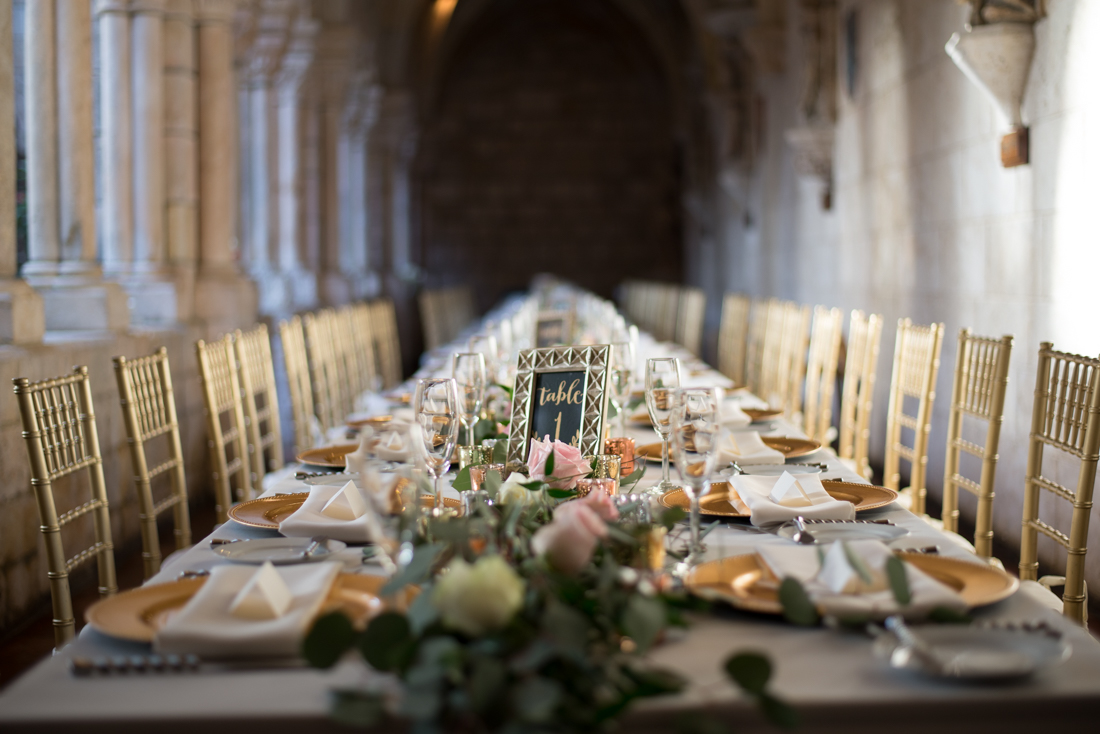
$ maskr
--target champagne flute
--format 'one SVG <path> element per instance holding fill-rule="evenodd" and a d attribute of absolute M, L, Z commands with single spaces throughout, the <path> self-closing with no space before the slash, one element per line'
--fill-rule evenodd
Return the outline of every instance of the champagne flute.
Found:
<path fill-rule="evenodd" d="M 461 424 L 465 432 L 467 446 L 474 446 L 474 426 L 478 419 L 485 398 L 486 386 L 486 372 L 484 355 L 480 353 L 454 353 L 452 364 L 452 374 L 458 393 Z"/>
<path fill-rule="evenodd" d="M 620 436 L 626 436 L 626 413 L 630 396 L 632 375 L 635 361 L 633 346 L 628 340 L 611 344 L 611 385 L 615 404 L 618 409 L 620 425 Z"/>
<path fill-rule="evenodd" d="M 497 373 L 497 356 L 498 350 L 496 338 L 488 334 L 480 334 L 470 337 L 467 347 L 467 352 L 472 353 L 480 353 L 484 355 L 486 375 L 487 380 L 491 383 L 497 383 L 499 380 Z"/>
<path fill-rule="evenodd" d="M 717 388 L 709 387 L 680 388 L 675 394 L 671 419 L 671 441 L 676 465 L 691 504 L 689 556 L 687 562 L 689 566 L 699 562 L 703 549 L 700 539 L 700 499 L 708 490 L 719 452 L 719 442 L 722 432 L 720 408 L 721 396 Z"/>
<path fill-rule="evenodd" d="M 436 498 L 436 511 L 443 510 L 443 494 L 440 480 L 450 468 L 451 460 L 457 441 L 460 409 L 456 381 L 452 378 L 426 378 L 418 381 L 414 398 L 413 407 L 416 421 L 413 426 L 414 444 L 428 474 L 432 477 Z"/>
<path fill-rule="evenodd" d="M 662 481 L 653 488 L 659 492 L 666 492 L 676 487 L 670 480 L 669 467 L 669 442 L 671 426 L 670 421 L 675 391 L 681 386 L 680 366 L 678 358 L 651 358 L 646 362 L 645 390 L 647 407 L 654 430 L 662 437 Z"/>

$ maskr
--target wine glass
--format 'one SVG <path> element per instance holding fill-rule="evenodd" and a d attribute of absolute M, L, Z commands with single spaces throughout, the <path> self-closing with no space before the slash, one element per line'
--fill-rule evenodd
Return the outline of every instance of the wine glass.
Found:
<path fill-rule="evenodd" d="M 653 488 L 659 492 L 667 492 L 676 486 L 670 481 L 669 468 L 669 440 L 671 427 L 670 423 L 674 394 L 681 384 L 679 359 L 675 358 L 651 358 L 646 362 L 645 386 L 646 404 L 654 430 L 662 437 L 662 481 Z"/>
<path fill-rule="evenodd" d="M 413 442 L 433 483 L 436 496 L 436 511 L 443 509 L 443 495 L 440 480 L 450 468 L 451 458 L 457 443 L 460 409 L 457 385 L 454 378 L 427 378 L 418 380 L 413 403 L 413 408 L 416 421 L 413 426 Z"/>
<path fill-rule="evenodd" d="M 472 447 L 474 443 L 474 426 L 477 421 L 485 398 L 486 384 L 486 372 L 484 355 L 480 353 L 455 353 L 452 359 L 452 374 L 458 393 L 461 425 L 465 432 L 467 445 Z"/>
<path fill-rule="evenodd" d="M 497 366 L 497 359 L 498 351 L 497 342 L 494 336 L 486 334 L 479 334 L 471 337 L 468 342 L 467 348 L 467 352 L 472 353 L 480 353 L 484 355 L 486 374 L 487 380 L 491 383 L 498 383 Z"/>
<path fill-rule="evenodd" d="M 624 341 L 611 344 L 611 370 L 610 374 L 613 399 L 618 410 L 620 423 L 620 436 L 626 436 L 626 412 L 630 397 L 632 376 L 635 362 L 633 345 L 628 341 Z"/>
<path fill-rule="evenodd" d="M 720 409 L 721 396 L 717 388 L 709 387 L 679 388 L 675 393 L 671 418 L 671 442 L 678 471 L 691 504 L 690 531 L 688 566 L 697 563 L 703 550 L 700 540 L 700 499 L 709 489 L 711 476 L 714 472 L 722 430 Z"/>

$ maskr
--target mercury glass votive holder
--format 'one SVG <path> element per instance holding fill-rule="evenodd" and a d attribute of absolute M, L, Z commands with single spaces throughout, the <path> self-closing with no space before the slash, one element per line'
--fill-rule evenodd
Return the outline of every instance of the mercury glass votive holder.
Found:
<path fill-rule="evenodd" d="M 620 456 L 620 470 L 621 476 L 628 476 L 633 473 L 636 468 L 635 461 L 635 440 L 627 437 L 612 437 L 605 440 L 604 449 L 604 453 L 610 455 L 616 455 Z"/>
<path fill-rule="evenodd" d="M 458 456 L 459 470 L 472 466 L 487 464 L 491 458 L 491 451 L 479 446 L 460 446 L 457 450 Z"/>
<path fill-rule="evenodd" d="M 608 496 L 614 495 L 616 490 L 616 481 L 609 478 L 582 478 L 577 480 L 576 489 L 578 493 L 578 497 L 585 497 L 593 491 L 602 489 Z"/>
<path fill-rule="evenodd" d="M 593 478 L 608 478 L 614 481 L 614 487 L 615 491 L 610 494 L 617 494 L 621 472 L 621 456 L 610 454 L 601 454 L 583 457 L 593 468 Z"/>

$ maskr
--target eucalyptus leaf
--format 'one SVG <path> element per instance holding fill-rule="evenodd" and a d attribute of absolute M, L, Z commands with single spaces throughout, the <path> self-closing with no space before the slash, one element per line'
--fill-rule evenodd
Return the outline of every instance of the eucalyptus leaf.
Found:
<path fill-rule="evenodd" d="M 635 463 L 639 466 L 633 472 L 626 477 L 620 480 L 620 486 L 624 488 L 628 488 L 639 482 L 644 476 L 646 472 L 646 465 L 639 461 Z"/>
<path fill-rule="evenodd" d="M 553 475 L 556 463 L 555 458 L 555 450 L 552 448 L 545 461 L 544 465 L 543 476 L 549 477 Z"/>
<path fill-rule="evenodd" d="M 471 671 L 467 681 L 467 690 L 471 706 L 475 711 L 482 712 L 497 702 L 504 688 L 507 678 L 507 670 L 503 662 L 496 658 L 485 656 L 478 656 L 472 660 Z"/>
<path fill-rule="evenodd" d="M 778 596 L 783 609 L 783 614 L 786 619 L 793 624 L 801 626 L 816 626 L 820 619 L 818 611 L 802 585 L 798 580 L 792 577 L 785 577 L 780 584 Z"/>
<path fill-rule="evenodd" d="M 548 721 L 557 706 L 562 694 L 562 685 L 553 679 L 542 677 L 532 677 L 524 680 L 512 690 L 512 701 L 515 711 L 523 720 L 533 723 L 540 723 Z"/>
<path fill-rule="evenodd" d="M 496 425 L 495 421 L 484 419 L 480 419 L 475 424 L 473 430 L 475 443 L 479 446 L 483 439 L 495 437 L 496 433 Z"/>
<path fill-rule="evenodd" d="M 540 480 L 530 482 L 522 483 L 519 485 L 530 491 L 541 491 L 547 488 L 548 485 L 544 482 Z"/>
<path fill-rule="evenodd" d="M 874 583 L 873 576 L 865 561 L 859 555 L 852 551 L 847 542 L 840 541 L 841 547 L 850 566 L 857 574 L 865 585 L 869 586 Z"/>
<path fill-rule="evenodd" d="M 784 701 L 768 693 L 763 693 L 757 698 L 758 704 L 766 718 L 778 727 L 789 730 L 796 729 L 800 723 L 800 718 L 796 710 Z"/>
<path fill-rule="evenodd" d="M 546 491 L 549 497 L 556 499 L 572 499 L 578 496 L 578 494 L 575 490 L 551 488 Z"/>
<path fill-rule="evenodd" d="M 471 491 L 472 487 L 470 475 L 470 467 L 468 466 L 460 469 L 452 483 L 452 487 L 459 492 Z"/>
<path fill-rule="evenodd" d="M 513 398 L 514 394 L 513 388 L 510 387 L 503 384 L 498 383 L 497 386 L 507 393 L 510 399 Z"/>
<path fill-rule="evenodd" d="M 429 577 L 432 566 L 447 546 L 443 544 L 429 544 L 416 547 L 409 563 L 383 586 L 379 593 L 383 597 L 390 595 L 402 589 L 407 585 L 421 583 Z"/>
<path fill-rule="evenodd" d="M 383 696 L 377 693 L 348 689 L 333 691 L 330 714 L 335 721 L 346 726 L 352 726 L 364 728 L 374 726 L 381 722 L 385 715 L 385 704 Z"/>
<path fill-rule="evenodd" d="M 543 633 L 558 646 L 582 653 L 587 642 L 591 626 L 586 616 L 575 608 L 551 598 L 548 602 L 540 621 L 540 626 Z"/>
<path fill-rule="evenodd" d="M 492 462 L 499 464 L 507 464 L 508 440 L 506 435 L 505 437 L 497 439 L 497 442 L 494 446 L 492 454 Z"/>
<path fill-rule="evenodd" d="M 413 635 L 419 635 L 428 627 L 439 619 L 439 612 L 431 600 L 431 588 L 421 589 L 421 591 L 408 607 L 407 616 Z"/>
<path fill-rule="evenodd" d="M 624 611 L 621 622 L 623 630 L 635 643 L 638 654 L 644 654 L 653 644 L 662 631 L 667 617 L 663 603 L 658 599 L 634 593 L 630 598 Z"/>
<path fill-rule="evenodd" d="M 664 510 L 660 517 L 660 524 L 664 526 L 671 531 L 676 524 L 687 517 L 687 512 L 681 508 L 677 507 L 672 507 Z"/>
<path fill-rule="evenodd" d="M 349 618 L 340 612 L 332 612 L 317 619 L 303 641 L 302 650 L 303 656 L 310 665 L 317 668 L 328 668 L 335 664 L 354 644 L 356 633 Z"/>
<path fill-rule="evenodd" d="M 759 695 L 765 691 L 772 674 L 772 667 L 769 659 L 759 653 L 739 653 L 728 658 L 725 664 L 725 669 L 728 675 L 743 689 L 750 694 Z"/>
<path fill-rule="evenodd" d="M 935 623 L 946 624 L 968 624 L 973 621 L 971 615 L 945 607 L 936 607 L 929 612 L 928 620 Z"/>
<path fill-rule="evenodd" d="M 494 470 L 490 470 L 486 472 L 484 480 L 481 485 L 481 489 L 485 490 L 491 499 L 496 499 L 499 493 L 499 490 L 503 483 L 500 471 Z"/>
<path fill-rule="evenodd" d="M 408 619 L 402 614 L 394 612 L 383 612 L 371 620 L 360 641 L 360 650 L 365 660 L 377 670 L 388 672 L 403 667 L 409 657 L 413 643 L 412 631 Z"/>
<path fill-rule="evenodd" d="M 904 562 L 896 556 L 892 555 L 886 560 L 885 570 L 895 599 L 899 605 L 904 606 L 908 605 L 911 601 L 911 594 Z"/>

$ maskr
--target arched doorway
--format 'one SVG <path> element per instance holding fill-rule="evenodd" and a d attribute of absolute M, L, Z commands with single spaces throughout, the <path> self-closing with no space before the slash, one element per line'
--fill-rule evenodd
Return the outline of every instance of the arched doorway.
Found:
<path fill-rule="evenodd" d="M 414 171 L 418 256 L 427 286 L 472 282 L 483 310 L 508 291 L 524 287 L 536 272 L 553 272 L 607 297 L 624 277 L 680 280 L 683 264 L 681 200 L 682 163 L 674 132 L 673 102 L 659 60 L 635 24 L 606 0 L 493 0 L 441 59 L 434 95 L 421 110 L 421 137 Z"/>

